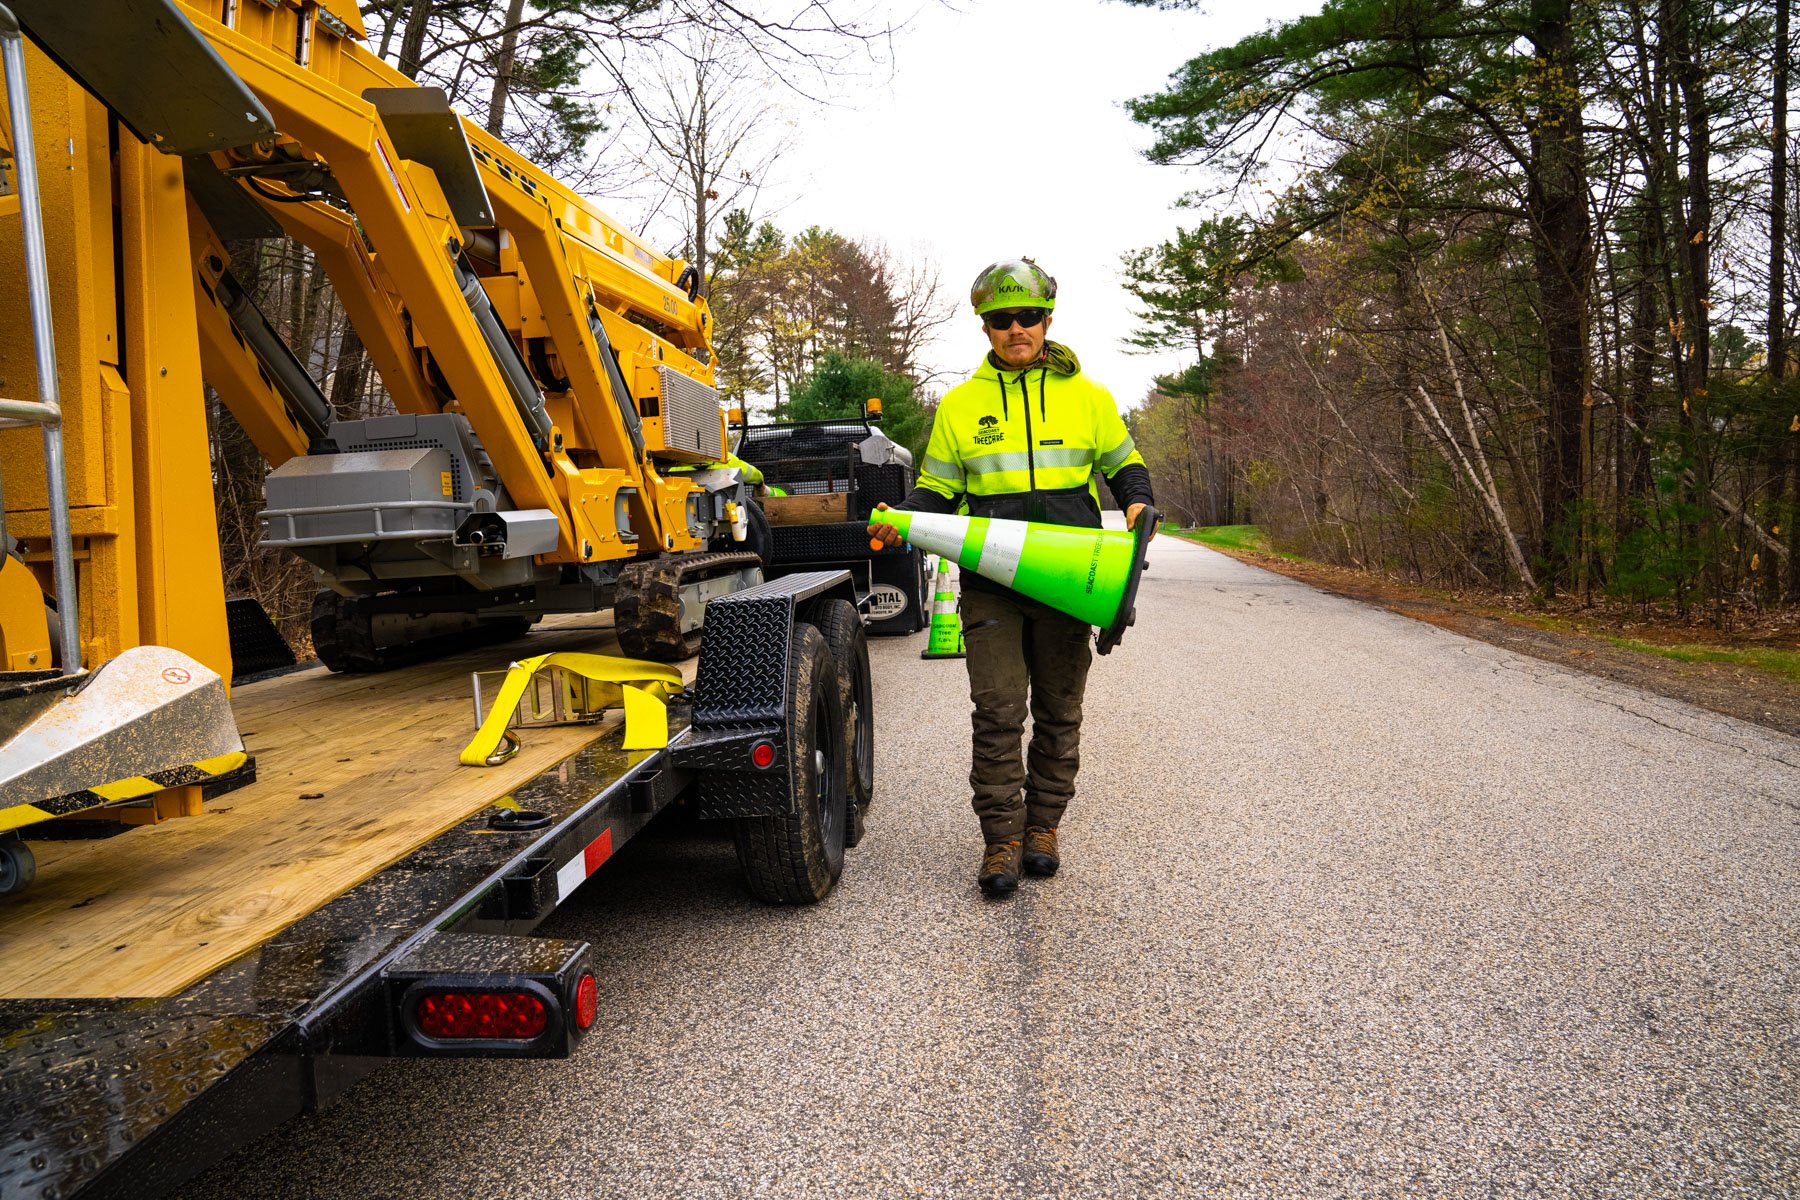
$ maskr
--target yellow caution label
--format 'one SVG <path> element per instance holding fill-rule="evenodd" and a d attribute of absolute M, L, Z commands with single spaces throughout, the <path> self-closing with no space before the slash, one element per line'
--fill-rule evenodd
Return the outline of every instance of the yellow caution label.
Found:
<path fill-rule="evenodd" d="M 55 815 L 32 804 L 22 804 L 0 810 L 0 832 L 25 826 L 50 819 Z"/>
<path fill-rule="evenodd" d="M 100 787 L 88 789 L 92 794 L 107 802 L 115 802 L 142 797 L 164 789 L 163 786 L 147 777 L 140 776 L 119 781 Z"/>
<path fill-rule="evenodd" d="M 441 492 L 444 497 L 451 497 L 453 494 L 453 475 L 451 471 L 447 470 L 441 472 L 440 477 Z"/>
<path fill-rule="evenodd" d="M 98 806 L 143 799 L 174 788 L 206 784 L 245 767 L 250 760 L 248 754 L 239 750 L 141 776 L 132 777 L 61 796 L 46 802 L 50 810 L 42 817 L 24 817 L 14 824 L 23 824 L 52 817 L 58 817 Z M 12 827 L 0 820 L 0 831 Z M 0 816 L 17 810 L 0 810 Z"/>
<path fill-rule="evenodd" d="M 208 775 L 219 776 L 242 767 L 247 760 L 247 755 L 241 751 L 234 751 L 215 757 L 198 761 L 192 765 L 198 770 Z"/>

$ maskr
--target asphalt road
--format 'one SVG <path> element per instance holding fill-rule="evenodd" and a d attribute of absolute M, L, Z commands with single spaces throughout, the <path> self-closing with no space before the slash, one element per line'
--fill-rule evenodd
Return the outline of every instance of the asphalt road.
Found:
<path fill-rule="evenodd" d="M 920 638 L 874 643 L 881 758 L 870 832 L 832 898 L 808 911 L 766 910 L 742 894 L 729 844 L 678 829 L 651 833 L 625 851 L 543 930 L 595 944 L 603 986 L 600 1024 L 571 1062 L 397 1063 L 318 1118 L 297 1122 L 204 1177 L 191 1197 L 1467 1196 L 1800 1195 L 1800 745 L 1785 737 L 1335 598 L 1172 539 L 1160 540 L 1141 598 L 1139 627 L 1091 675 L 1081 794 L 1066 821 L 1064 872 L 1003 902 L 984 901 L 973 884 L 979 846 L 966 795 L 967 699 L 961 663 L 919 661 Z"/>

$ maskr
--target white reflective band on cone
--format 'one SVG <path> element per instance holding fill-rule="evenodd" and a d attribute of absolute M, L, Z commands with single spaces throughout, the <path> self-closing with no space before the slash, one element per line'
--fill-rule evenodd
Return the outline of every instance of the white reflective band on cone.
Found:
<path fill-rule="evenodd" d="M 904 513 L 908 526 L 906 541 L 924 551 L 937 554 L 950 561 L 959 563 L 962 549 L 969 530 L 970 518 L 961 516 L 923 512 Z"/>
<path fill-rule="evenodd" d="M 1028 529 L 1027 523 L 1011 521 L 993 521 L 988 525 L 981 550 L 980 573 L 1006 586 L 1013 585 Z"/>

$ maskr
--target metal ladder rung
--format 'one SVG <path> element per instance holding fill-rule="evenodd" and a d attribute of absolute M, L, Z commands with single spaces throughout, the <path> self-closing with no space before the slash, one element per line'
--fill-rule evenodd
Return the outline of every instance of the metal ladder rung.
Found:
<path fill-rule="evenodd" d="M 0 398 L 0 428 L 60 425 L 61 413 L 56 407 L 39 402 Z"/>

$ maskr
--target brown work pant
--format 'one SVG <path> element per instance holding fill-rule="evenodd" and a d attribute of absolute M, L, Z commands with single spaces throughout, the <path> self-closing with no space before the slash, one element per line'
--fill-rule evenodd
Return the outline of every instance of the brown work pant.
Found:
<path fill-rule="evenodd" d="M 964 589 L 960 603 L 973 712 L 972 804 L 987 842 L 1019 839 L 1027 825 L 1057 827 L 1072 796 L 1079 764 L 1079 741 L 1085 683 L 1092 657 L 1089 625 L 1018 594 Z M 1022 758 L 1021 744 L 1028 699 L 1033 728 L 1028 755 Z"/>

